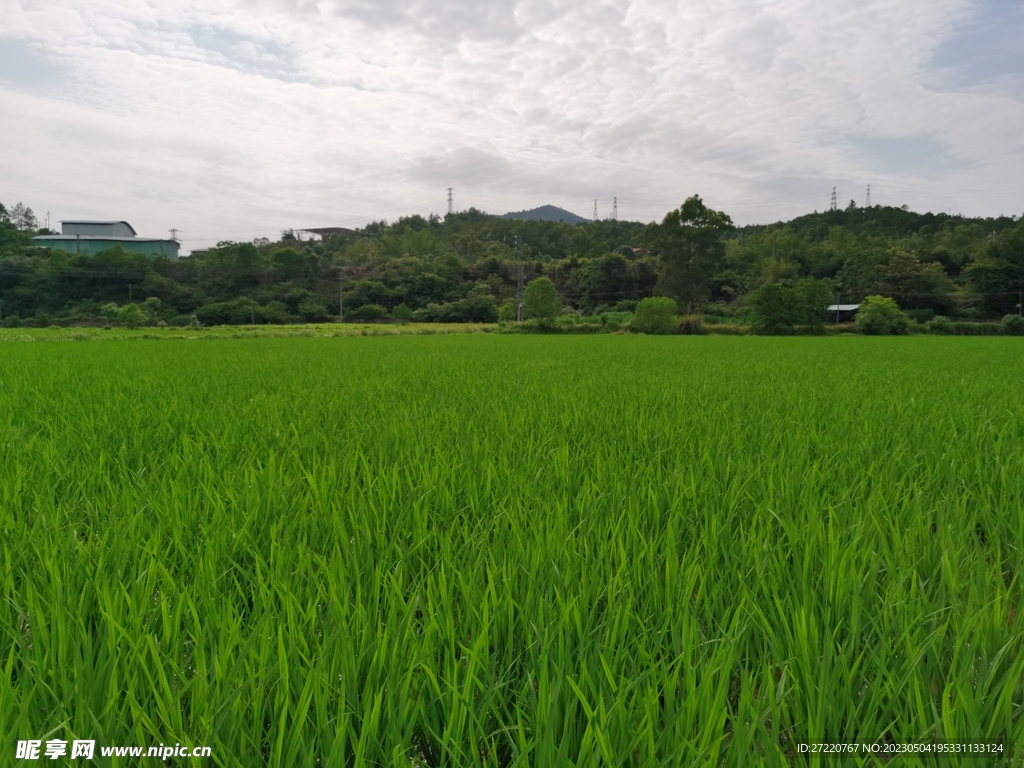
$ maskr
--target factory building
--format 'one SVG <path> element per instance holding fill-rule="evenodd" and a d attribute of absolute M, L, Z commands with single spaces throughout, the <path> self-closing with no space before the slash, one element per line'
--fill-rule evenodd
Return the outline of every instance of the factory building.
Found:
<path fill-rule="evenodd" d="M 123 250 L 155 257 L 178 258 L 180 244 L 175 240 L 138 237 L 133 227 L 126 221 L 61 221 L 61 235 L 42 235 L 32 238 L 35 245 L 55 250 L 63 250 L 69 253 L 91 255 L 119 245 Z"/>

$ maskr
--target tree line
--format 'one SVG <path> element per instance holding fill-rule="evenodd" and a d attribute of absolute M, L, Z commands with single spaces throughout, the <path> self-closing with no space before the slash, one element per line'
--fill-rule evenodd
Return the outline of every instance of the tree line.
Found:
<path fill-rule="evenodd" d="M 551 282 L 565 311 L 586 316 L 632 312 L 641 300 L 656 296 L 672 298 L 681 314 L 701 314 L 720 323 L 752 324 L 772 306 L 784 315 L 781 327 L 792 329 L 827 303 L 860 303 L 870 296 L 888 297 L 911 318 L 923 323 L 937 317 L 958 321 L 994 320 L 1018 311 L 1024 284 L 1024 222 L 1017 217 L 979 218 L 912 212 L 905 208 L 848 206 L 769 225 L 736 227 L 726 213 L 713 210 L 695 195 L 657 222 L 598 221 L 578 224 L 504 219 L 473 209 L 444 216 L 408 216 L 393 222 L 379 221 L 311 243 L 285 231 L 279 241 L 227 242 L 178 260 L 152 258 L 117 247 L 92 256 L 34 247 L 30 238 L 41 231 L 31 210 L 20 203 L 9 209 L 0 203 L 0 308 L 2 325 L 101 324 L 230 324 L 306 322 L 349 321 L 492 322 L 516 317 L 521 272 L 524 285 L 543 277 Z"/>

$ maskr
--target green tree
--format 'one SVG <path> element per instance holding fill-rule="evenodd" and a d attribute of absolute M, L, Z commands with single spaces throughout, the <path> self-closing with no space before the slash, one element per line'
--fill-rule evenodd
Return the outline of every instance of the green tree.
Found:
<path fill-rule="evenodd" d="M 38 223 L 35 215 L 32 209 L 19 202 L 10 210 L 10 218 L 15 228 L 19 230 L 33 232 L 38 229 Z"/>
<path fill-rule="evenodd" d="M 365 304 L 351 311 L 346 311 L 345 315 L 345 319 L 349 321 L 364 322 L 371 322 L 383 319 L 387 314 L 387 309 L 381 305 L 375 304 Z"/>
<path fill-rule="evenodd" d="M 561 311 L 562 301 L 552 281 L 546 277 L 537 277 L 526 286 L 523 295 L 524 312 L 528 318 L 535 318 L 540 326 L 550 326 Z"/>
<path fill-rule="evenodd" d="M 158 320 L 162 306 L 162 302 L 158 297 L 150 296 L 143 303 L 142 307 L 149 318 L 154 321 Z"/>
<path fill-rule="evenodd" d="M 130 303 L 121 307 L 118 311 L 118 320 L 127 328 L 134 329 L 146 323 L 147 318 L 146 314 L 138 304 L 134 303 Z"/>
<path fill-rule="evenodd" d="M 963 280 L 969 290 L 977 296 L 981 303 L 985 314 L 990 317 L 998 317 L 1015 311 L 1020 291 L 1024 290 L 1024 218 L 1011 229 L 990 240 L 985 241 L 978 249 L 976 260 L 963 269 Z"/>
<path fill-rule="evenodd" d="M 823 326 L 828 314 L 828 306 L 833 302 L 833 294 L 831 288 L 824 282 L 811 278 L 804 278 L 797 283 L 795 289 L 800 305 L 799 325 L 816 328 Z"/>
<path fill-rule="evenodd" d="M 660 224 L 651 224 L 644 235 L 647 242 L 658 251 L 661 262 L 661 274 L 659 282 L 659 292 L 675 299 L 690 312 L 709 298 L 712 278 L 723 266 L 725 255 L 724 235 L 734 229 L 729 215 L 707 208 L 698 196 L 694 195 L 686 200 L 679 209 L 669 212 Z"/>
<path fill-rule="evenodd" d="M 516 305 L 511 301 L 507 301 L 497 308 L 499 321 L 504 321 L 506 322 L 515 320 L 517 314 Z"/>
<path fill-rule="evenodd" d="M 328 318 L 328 314 L 324 305 L 312 299 L 306 299 L 299 304 L 298 309 L 298 313 L 301 319 L 307 323 L 314 323 L 325 322 Z"/>
<path fill-rule="evenodd" d="M 633 288 L 629 263 L 621 254 L 609 253 L 598 258 L 585 261 L 576 273 L 575 277 L 579 292 L 581 309 L 588 314 L 601 305 L 613 306 L 617 301 L 630 295 Z"/>
<path fill-rule="evenodd" d="M 648 334 L 664 334 L 671 333 L 675 330 L 676 324 L 677 305 L 674 299 L 666 297 L 653 297 L 641 300 L 635 310 L 634 316 L 629 325 L 630 330 Z"/>
<path fill-rule="evenodd" d="M 928 308 L 941 311 L 947 311 L 953 306 L 951 297 L 956 287 L 938 262 L 921 262 L 918 257 L 898 247 L 887 250 L 888 262 L 880 267 L 878 273 L 879 293 L 899 298 L 904 307 L 911 309 L 921 309 Z"/>
<path fill-rule="evenodd" d="M 868 296 L 861 305 L 856 316 L 855 324 L 858 332 L 868 335 L 899 335 L 906 334 L 909 329 L 909 320 L 893 299 L 880 296 Z"/>
<path fill-rule="evenodd" d="M 793 333 L 801 315 L 800 302 L 794 290 L 777 282 L 769 282 L 762 285 L 750 294 L 747 300 L 753 317 L 752 327 L 755 333 L 767 335 L 783 335 Z"/>
<path fill-rule="evenodd" d="M 753 315 L 753 328 L 756 333 L 768 335 L 781 335 L 795 333 L 799 327 L 806 330 L 820 329 L 823 325 L 832 293 L 826 284 L 811 278 L 804 278 L 793 288 L 777 282 L 765 283 L 749 295 L 748 304 Z"/>
<path fill-rule="evenodd" d="M 395 318 L 407 323 L 412 317 L 412 311 L 405 303 L 400 303 L 392 309 L 392 314 Z"/>

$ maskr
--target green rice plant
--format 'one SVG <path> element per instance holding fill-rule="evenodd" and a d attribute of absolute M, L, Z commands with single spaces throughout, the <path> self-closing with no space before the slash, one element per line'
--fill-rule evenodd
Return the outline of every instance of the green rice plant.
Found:
<path fill-rule="evenodd" d="M 18 738 L 96 739 L 100 744 L 209 744 L 214 766 L 877 766 L 894 764 L 860 756 L 800 758 L 798 745 L 815 740 L 874 742 L 1001 739 L 1024 750 L 1024 652 L 1020 612 L 1024 503 L 1022 356 L 1015 338 L 865 337 L 808 338 L 467 335 L 164 339 L 162 343 L 4 344 L 0 350 L 0 590 L 0 712 L 6 761 Z M 900 766 L 1011 765 L 1012 760 L 910 758 Z"/>

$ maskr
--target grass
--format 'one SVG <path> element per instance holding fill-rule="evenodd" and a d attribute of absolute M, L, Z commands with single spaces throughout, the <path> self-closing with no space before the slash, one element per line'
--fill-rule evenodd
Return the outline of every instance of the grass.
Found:
<path fill-rule="evenodd" d="M 160 328 L 150 327 L 131 329 L 120 327 L 101 328 L 89 327 L 0 328 L 0 343 L 15 341 L 83 341 L 135 339 L 156 340 L 168 339 L 179 340 L 212 339 L 371 336 L 422 335 L 487 332 L 495 328 L 496 324 L 470 323 L 448 323 L 346 324 L 316 324 L 217 326 L 207 328 L 173 327 Z"/>
<path fill-rule="evenodd" d="M 213 746 L 212 766 L 587 766 L 992 765 L 984 760 L 801 758 L 796 745 L 810 740 L 903 741 L 999 738 L 1024 750 L 1021 546 L 1024 542 L 1022 347 L 1012 338 L 553 337 L 476 334 L 410 338 L 280 338 L 73 345 L 8 344 L 0 352 L 0 532 L 2 536 L 0 623 L 0 721 L 7 738 L 93 738 L 108 744 L 189 743 Z"/>

